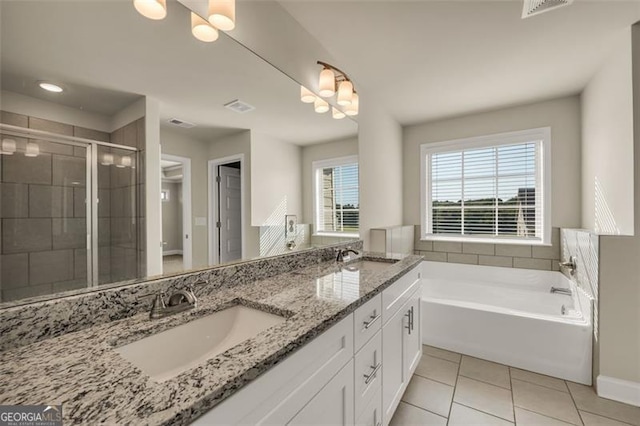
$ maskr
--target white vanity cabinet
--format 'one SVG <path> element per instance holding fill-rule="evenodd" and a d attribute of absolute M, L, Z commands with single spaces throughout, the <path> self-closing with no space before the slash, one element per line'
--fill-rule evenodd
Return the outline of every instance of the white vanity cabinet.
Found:
<path fill-rule="evenodd" d="M 383 346 L 382 356 L 383 364 L 382 390 L 383 418 L 383 425 L 388 425 L 416 368 L 421 356 L 420 319 L 420 274 L 415 268 L 383 292 L 383 318 L 387 319 L 383 324 L 382 332 Z"/>
<path fill-rule="evenodd" d="M 420 322 L 420 293 L 419 268 L 415 268 L 342 320 L 295 352 L 283 361 L 196 420 L 193 425 L 351 425 L 378 426 L 389 423 L 421 355 Z"/>

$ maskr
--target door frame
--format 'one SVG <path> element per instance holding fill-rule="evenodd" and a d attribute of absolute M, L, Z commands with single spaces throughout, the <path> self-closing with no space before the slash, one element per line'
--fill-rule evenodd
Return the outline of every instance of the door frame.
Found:
<path fill-rule="evenodd" d="M 192 255 L 193 249 L 192 218 L 192 192 L 191 169 L 191 159 L 187 157 L 178 156 L 161 152 L 161 159 L 164 159 L 181 163 L 183 172 L 182 187 L 182 216 L 183 264 L 184 271 L 192 269 L 193 261 Z"/>
<path fill-rule="evenodd" d="M 226 164 L 240 162 L 241 194 L 241 256 L 243 260 L 246 256 L 246 238 L 245 219 L 246 215 L 245 188 L 245 169 L 244 154 L 236 154 L 234 155 L 208 160 L 208 179 L 207 183 L 208 189 L 208 238 L 209 266 L 215 265 L 220 263 L 220 256 L 218 248 L 219 232 L 216 226 L 216 214 L 218 207 L 218 190 L 217 185 L 214 185 L 214 181 L 217 174 L 216 171 L 217 167 Z"/>

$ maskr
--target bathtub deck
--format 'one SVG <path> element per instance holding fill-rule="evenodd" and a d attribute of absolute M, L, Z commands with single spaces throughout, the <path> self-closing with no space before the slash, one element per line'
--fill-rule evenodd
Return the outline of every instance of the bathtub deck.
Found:
<path fill-rule="evenodd" d="M 423 346 L 423 357 L 391 422 L 392 426 L 411 425 L 505 425 L 513 424 L 525 426 L 538 425 L 633 425 L 640 426 L 640 408 L 598 397 L 591 387 L 498 364 L 428 346 Z"/>

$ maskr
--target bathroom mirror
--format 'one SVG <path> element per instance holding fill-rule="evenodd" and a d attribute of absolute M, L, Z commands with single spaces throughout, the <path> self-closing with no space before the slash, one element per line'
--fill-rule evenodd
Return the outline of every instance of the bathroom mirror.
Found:
<path fill-rule="evenodd" d="M 349 117 L 336 121 L 330 113 L 316 114 L 312 105 L 300 102 L 300 85 L 224 33 L 213 43 L 198 41 L 191 33 L 190 11 L 177 1 L 168 0 L 166 18 L 157 22 L 141 16 L 130 1 L 55 2 L 51 1 L 1 2 L 0 108 L 2 115 L 0 162 L 0 216 L 1 222 L 0 307 L 120 285 L 160 274 L 171 275 L 224 263 L 280 254 L 357 237 L 357 228 L 344 228 L 349 232 L 313 235 L 312 162 L 357 154 L 357 123 Z M 350 218 L 357 217 L 357 193 L 348 200 Z"/>

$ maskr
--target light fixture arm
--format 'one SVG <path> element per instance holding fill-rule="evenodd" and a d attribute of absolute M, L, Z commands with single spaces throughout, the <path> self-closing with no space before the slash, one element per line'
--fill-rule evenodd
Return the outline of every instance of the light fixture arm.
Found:
<path fill-rule="evenodd" d="M 325 62 L 319 60 L 318 59 L 317 64 L 321 65 L 326 69 L 331 69 L 337 72 L 338 76 L 336 76 L 336 82 L 347 81 L 352 81 L 345 72 L 334 66 Z M 353 91 L 355 94 L 355 87 Z"/>

